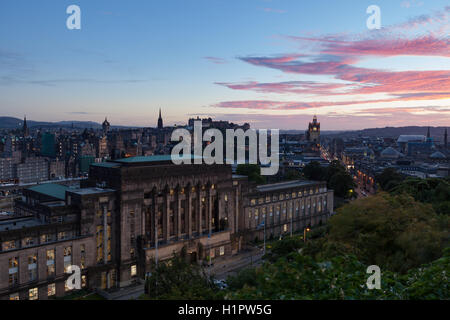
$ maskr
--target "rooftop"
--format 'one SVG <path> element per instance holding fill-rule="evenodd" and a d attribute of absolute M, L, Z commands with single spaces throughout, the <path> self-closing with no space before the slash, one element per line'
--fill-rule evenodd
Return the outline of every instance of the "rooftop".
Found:
<path fill-rule="evenodd" d="M 293 181 L 283 182 L 271 184 L 257 186 L 257 190 L 260 192 L 263 192 L 280 190 L 297 187 L 303 186 L 314 185 L 318 183 L 319 182 L 313 181 L 309 181 L 295 180 Z"/>
<path fill-rule="evenodd" d="M 423 135 L 400 135 L 397 141 L 399 143 L 403 143 L 417 141 L 422 142 L 426 141 L 426 137 Z"/>
<path fill-rule="evenodd" d="M 31 218 L 17 218 L 4 220 L 0 220 L 0 232 L 4 231 L 21 229 L 21 228 L 38 226 L 43 224 L 41 221 L 33 217 L 29 217 Z"/>
<path fill-rule="evenodd" d="M 43 194 L 60 200 L 65 200 L 65 194 L 66 190 L 69 190 L 70 188 L 66 186 L 52 183 L 48 183 L 46 184 L 42 184 L 38 185 L 28 188 L 28 190 L 29 190 Z"/>
<path fill-rule="evenodd" d="M 172 155 L 154 155 L 150 156 L 142 156 L 132 157 L 115 160 L 112 161 L 112 163 L 121 164 L 145 163 L 149 163 L 166 162 L 172 161 Z M 193 155 L 185 155 L 187 156 L 182 155 L 181 157 L 174 157 L 175 160 L 179 160 L 196 159 L 201 158 L 201 157 Z"/>
<path fill-rule="evenodd" d="M 93 188 L 82 188 L 70 190 L 68 190 L 72 193 L 78 194 L 80 195 L 99 194 L 104 193 L 113 192 L 116 190 L 110 189 L 106 189 L 91 187 Z"/>

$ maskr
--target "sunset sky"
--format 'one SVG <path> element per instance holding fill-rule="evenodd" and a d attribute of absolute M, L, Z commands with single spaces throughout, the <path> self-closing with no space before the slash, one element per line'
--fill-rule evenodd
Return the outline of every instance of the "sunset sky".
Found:
<path fill-rule="evenodd" d="M 416 125 L 433 126 L 450 126 L 450 61 L 449 24 L 450 6 L 448 0 L 339 0 L 238 0 L 69 0 L 0 0 L 0 116 L 26 117 L 38 121 L 87 120 L 101 122 L 106 117 L 114 125 L 156 126 L 158 109 L 162 108 L 165 124 L 185 124 L 189 117 L 196 116 L 230 120 L 237 123 L 250 122 L 254 128 L 305 129 L 309 120 L 317 114 L 323 130 L 357 129 L 375 127 Z M 66 25 L 66 9 L 71 3 L 81 7 L 81 30 L 67 30 Z M 367 30 L 368 5 L 377 5 L 381 8 L 382 30 Z"/>

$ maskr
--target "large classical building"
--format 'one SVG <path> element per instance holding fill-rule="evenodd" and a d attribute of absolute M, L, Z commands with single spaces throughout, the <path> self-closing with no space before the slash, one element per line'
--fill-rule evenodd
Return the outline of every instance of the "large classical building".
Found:
<path fill-rule="evenodd" d="M 69 266 L 76 265 L 80 267 L 82 287 L 107 290 L 112 288 L 125 287 L 145 277 L 146 273 L 151 271 L 153 259 L 166 260 L 184 247 L 192 261 L 201 261 L 210 256 L 215 259 L 225 258 L 240 251 L 248 242 L 264 236 L 262 229 L 257 227 L 265 220 L 267 237 L 276 236 L 323 223 L 327 220 L 333 209 L 333 192 L 322 182 L 293 181 L 260 186 L 252 185 L 245 176 L 232 175 L 231 165 L 174 165 L 168 155 L 120 159 L 91 165 L 88 180 L 84 181 L 80 189 L 53 184 L 43 184 L 24 190 L 22 200 L 16 203 L 16 217 L 0 221 L 0 299 L 46 299 L 50 296 L 63 296 L 71 290 L 66 284 Z"/>

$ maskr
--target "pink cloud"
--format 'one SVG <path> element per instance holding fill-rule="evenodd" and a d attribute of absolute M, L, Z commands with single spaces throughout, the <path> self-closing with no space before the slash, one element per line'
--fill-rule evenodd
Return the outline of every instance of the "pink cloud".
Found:
<path fill-rule="evenodd" d="M 230 101 L 226 101 L 218 103 L 214 107 L 222 108 L 243 109 L 272 110 L 305 110 L 314 108 L 318 108 L 336 106 L 343 106 L 365 104 L 385 103 L 392 102 L 410 101 L 429 100 L 446 99 L 450 97 L 450 92 L 438 92 L 434 93 L 426 93 L 404 94 L 397 95 L 391 98 L 383 99 L 376 99 L 356 101 L 355 100 L 339 101 L 317 101 L 313 102 L 295 101 L 284 101 L 262 100 L 252 100 Z"/>
<path fill-rule="evenodd" d="M 226 83 L 221 83 L 219 82 L 215 84 L 225 86 L 234 90 L 252 90 L 257 92 L 268 93 L 284 93 L 307 94 L 333 94 L 332 90 L 337 89 L 348 87 L 349 85 L 345 84 L 333 83 L 322 83 L 310 81 L 295 81 L 272 83 L 259 83 L 255 81 L 250 82 L 238 84 Z"/>
<path fill-rule="evenodd" d="M 224 64 L 228 62 L 225 59 L 217 57 L 208 56 L 203 58 L 215 64 Z"/>

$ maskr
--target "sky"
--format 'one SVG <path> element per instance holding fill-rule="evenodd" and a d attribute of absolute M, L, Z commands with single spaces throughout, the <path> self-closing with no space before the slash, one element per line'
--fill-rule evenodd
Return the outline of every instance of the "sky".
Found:
<path fill-rule="evenodd" d="M 106 116 L 112 125 L 156 126 L 159 107 L 166 125 L 185 125 L 189 117 L 209 117 L 241 123 L 248 122 L 255 128 L 304 130 L 315 113 L 318 117 L 322 130 L 348 130 L 377 127 L 418 125 L 427 126 L 450 126 L 450 61 L 449 22 L 450 6 L 447 0 L 313 0 L 108 0 L 0 0 L 0 116 L 10 116 L 42 121 L 85 120 L 101 122 Z M 69 5 L 79 5 L 81 12 L 81 30 L 69 30 L 65 24 L 70 15 L 65 12 Z M 368 30 L 366 22 L 370 15 L 366 11 L 370 5 L 378 5 L 381 15 L 381 29 Z"/>

